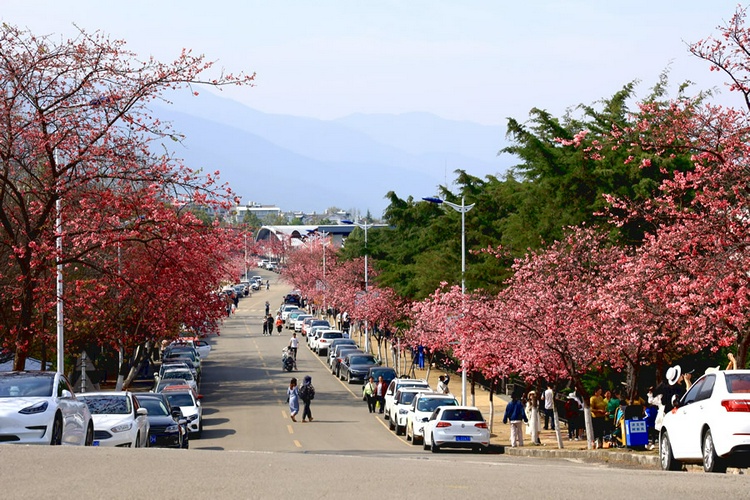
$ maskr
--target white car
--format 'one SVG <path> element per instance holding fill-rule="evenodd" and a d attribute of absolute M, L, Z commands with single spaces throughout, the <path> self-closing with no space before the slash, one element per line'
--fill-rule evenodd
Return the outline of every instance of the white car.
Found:
<path fill-rule="evenodd" d="M 478 408 L 467 406 L 441 406 L 434 411 L 424 428 L 424 449 L 430 449 L 433 453 L 437 453 L 443 448 L 471 448 L 479 452 L 487 450 L 490 444 L 490 431 L 486 422 Z"/>
<path fill-rule="evenodd" d="M 391 413 L 396 392 L 400 387 L 414 387 L 429 390 L 430 386 L 426 380 L 422 379 L 397 378 L 392 380 L 386 392 L 384 410 L 384 419 L 389 420 L 391 417 Z"/>
<path fill-rule="evenodd" d="M 311 327 L 309 334 L 306 337 L 308 345 L 312 351 L 315 349 L 315 343 L 320 332 L 330 329 L 330 326 L 322 325 Z"/>
<path fill-rule="evenodd" d="M 211 352 L 211 345 L 207 341 L 194 338 L 192 339 L 182 339 L 178 341 L 173 341 L 169 346 L 183 345 L 187 345 L 192 346 L 199 356 L 200 356 L 201 360 L 205 360 Z"/>
<path fill-rule="evenodd" d="M 331 343 L 336 339 L 340 339 L 344 338 L 344 333 L 338 330 L 329 329 L 325 329 L 320 331 L 320 333 L 316 335 L 316 337 L 313 349 L 318 355 L 321 355 L 328 352 L 328 348 Z"/>
<path fill-rule="evenodd" d="M 452 395 L 429 392 L 425 392 L 417 395 L 412 402 L 406 417 L 406 439 L 415 445 L 424 438 L 424 428 L 434 410 L 441 406 L 459 406 L 457 399 Z"/>
<path fill-rule="evenodd" d="M 172 408 L 180 408 L 184 418 L 188 421 L 188 432 L 200 438 L 203 430 L 202 407 L 200 402 L 201 396 L 187 386 L 169 386 L 162 391 L 167 398 Z"/>
<path fill-rule="evenodd" d="M 86 403 L 91 413 L 94 424 L 94 446 L 131 447 L 137 448 L 149 446 L 149 431 L 150 427 L 146 409 L 141 407 L 130 391 L 115 391 L 111 392 L 93 392 L 81 394 L 78 398 Z"/>
<path fill-rule="evenodd" d="M 180 379 L 182 384 L 190 386 L 189 387 L 197 392 L 198 386 L 196 379 L 190 369 L 186 368 L 166 368 L 161 375 L 156 377 L 156 385 L 162 381 Z"/>
<path fill-rule="evenodd" d="M 681 399 L 675 409 L 665 415 L 659 438 L 659 451 L 661 468 L 665 470 L 680 470 L 683 463 L 702 463 L 705 472 L 724 472 L 729 465 L 744 468 L 750 466 L 750 458 L 747 453 L 750 448 L 750 370 L 711 371 L 698 379 Z"/>
<path fill-rule="evenodd" d="M 426 388 L 401 387 L 396 392 L 394 396 L 390 411 L 389 426 L 391 430 L 395 430 L 396 434 L 399 435 L 405 432 L 407 421 L 407 416 L 412 403 L 415 397 L 419 394 L 425 392 L 432 392 L 432 389 Z"/>
<path fill-rule="evenodd" d="M 296 305 L 292 304 L 286 304 L 280 309 L 281 315 L 281 319 L 286 323 L 290 313 L 294 311 L 300 311 L 304 312 Z"/>
<path fill-rule="evenodd" d="M 302 315 L 298 315 L 293 324 L 293 328 L 295 332 L 300 333 L 302 329 L 302 325 L 305 319 L 310 318 L 314 317 L 313 316 L 309 314 L 300 314 Z"/>
<path fill-rule="evenodd" d="M 94 427 L 90 413 L 86 405 L 75 396 L 67 379 L 61 374 L 54 372 L 30 371 L 0 372 L 0 442 L 21 444 L 74 445 L 92 445 L 94 437 Z"/>

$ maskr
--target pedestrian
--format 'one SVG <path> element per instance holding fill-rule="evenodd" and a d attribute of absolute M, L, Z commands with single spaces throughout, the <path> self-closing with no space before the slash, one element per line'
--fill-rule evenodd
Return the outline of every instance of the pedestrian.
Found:
<path fill-rule="evenodd" d="M 523 447 L 523 427 L 522 422 L 529 422 L 523 406 L 519 398 L 519 394 L 517 392 L 513 392 L 511 401 L 507 405 L 503 420 L 504 425 L 510 422 L 510 439 L 511 447 Z"/>
<path fill-rule="evenodd" d="M 299 413 L 299 392 L 297 386 L 297 379 L 292 377 L 289 387 L 287 391 L 287 401 L 289 405 L 290 415 L 292 421 L 296 422 L 295 416 Z"/>
<path fill-rule="evenodd" d="M 448 386 L 450 379 L 450 377 L 447 373 L 439 376 L 438 379 L 437 389 L 436 392 L 442 394 L 449 394 L 450 392 Z"/>
<path fill-rule="evenodd" d="M 594 448 L 603 448 L 603 441 L 606 411 L 606 403 L 603 397 L 603 391 L 602 387 L 598 387 L 595 392 L 590 398 L 590 406 L 594 436 Z"/>
<path fill-rule="evenodd" d="M 676 365 L 667 369 L 666 379 L 654 389 L 649 397 L 649 403 L 655 402 L 658 406 L 658 410 L 655 422 L 655 429 L 660 431 L 664 416 L 673 410 L 674 405 L 692 385 L 691 374 L 683 374 L 680 365 Z M 686 387 L 681 387 L 683 382 Z"/>
<path fill-rule="evenodd" d="M 554 413 L 554 391 L 551 383 L 548 383 L 547 388 L 543 393 L 542 398 L 544 402 L 544 430 L 548 430 L 550 427 L 550 420 L 551 422 L 551 430 L 555 430 Z"/>
<path fill-rule="evenodd" d="M 367 402 L 369 413 L 375 413 L 375 393 L 376 387 L 374 383 L 374 378 L 371 376 L 368 381 L 363 388 L 363 400 Z"/>
<path fill-rule="evenodd" d="M 379 408 L 378 410 L 380 414 L 384 414 L 385 400 L 385 396 L 387 392 L 389 384 L 388 382 L 384 380 L 383 376 L 379 376 L 375 391 L 376 401 Z"/>
<path fill-rule="evenodd" d="M 264 318 L 262 324 L 263 336 L 264 334 L 264 336 L 268 334 L 268 326 L 265 317 Z"/>
<path fill-rule="evenodd" d="M 265 304 L 265 316 L 268 316 L 270 312 L 270 305 L 268 301 L 266 301 Z"/>
<path fill-rule="evenodd" d="M 296 332 L 294 332 L 290 340 L 289 344 L 289 348 L 291 352 L 292 357 L 294 361 L 294 368 L 297 369 L 296 362 L 297 351 L 298 351 L 299 340 L 296 336 Z"/>
<path fill-rule="evenodd" d="M 274 318 L 269 313 L 266 317 L 267 330 L 268 330 L 269 335 L 272 335 L 274 323 Z"/>
<path fill-rule="evenodd" d="M 568 425 L 568 434 L 569 440 L 578 440 L 579 436 L 579 430 L 578 423 L 579 419 L 580 407 L 575 391 L 570 393 L 564 406 L 565 415 Z"/>
<path fill-rule="evenodd" d="M 303 378 L 303 384 L 299 390 L 299 396 L 303 403 L 303 409 L 302 422 L 306 422 L 307 418 L 310 422 L 314 421 L 310 409 L 310 405 L 315 396 L 315 389 L 311 382 L 312 381 L 311 376 L 308 375 Z"/>
<path fill-rule="evenodd" d="M 283 324 L 283 320 L 282 320 L 280 315 L 278 316 L 277 317 L 275 323 L 277 330 L 278 333 L 281 333 Z"/>
<path fill-rule="evenodd" d="M 266 282 L 266 290 L 270 290 L 270 280 L 267 279 Z"/>
<path fill-rule="evenodd" d="M 528 417 L 526 433 L 529 434 L 534 445 L 541 445 L 540 436 L 541 424 L 539 414 L 538 396 L 535 390 L 531 390 L 527 395 L 526 412 Z"/>

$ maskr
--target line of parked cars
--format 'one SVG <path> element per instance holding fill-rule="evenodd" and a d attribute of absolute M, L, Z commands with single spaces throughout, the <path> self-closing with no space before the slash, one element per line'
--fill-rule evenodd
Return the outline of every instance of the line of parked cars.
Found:
<path fill-rule="evenodd" d="M 480 452 L 486 450 L 490 443 L 490 430 L 479 409 L 475 407 L 461 406 L 453 395 L 433 392 L 426 380 L 396 377 L 396 372 L 393 368 L 383 367 L 373 355 L 362 351 L 353 339 L 343 332 L 331 328 L 327 321 L 307 317 L 302 321 L 301 329 L 311 351 L 320 356 L 327 355 L 327 364 L 333 375 L 349 383 L 358 382 L 364 384 L 372 377 L 376 383 L 382 375 L 384 381 L 389 383 L 384 402 L 383 415 L 397 435 L 405 434 L 406 439 L 415 445 L 421 443 L 425 449 L 437 452 L 444 448 L 470 448 Z M 313 326 L 314 321 L 323 321 L 326 323 Z"/>

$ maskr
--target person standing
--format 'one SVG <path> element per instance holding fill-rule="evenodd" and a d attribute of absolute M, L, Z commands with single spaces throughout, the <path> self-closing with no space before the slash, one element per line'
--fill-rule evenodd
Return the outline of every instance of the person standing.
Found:
<path fill-rule="evenodd" d="M 450 380 L 450 377 L 447 373 L 438 377 L 437 392 L 441 394 L 449 394 L 450 392 L 448 385 Z"/>
<path fill-rule="evenodd" d="M 311 423 L 313 419 L 310 408 L 311 401 L 315 398 L 315 391 L 314 387 L 311 382 L 312 381 L 311 376 L 308 375 L 303 378 L 303 384 L 299 390 L 299 396 L 303 403 L 303 409 L 302 422 L 306 422 L 307 418 Z"/>
<path fill-rule="evenodd" d="M 551 421 L 551 430 L 555 430 L 554 413 L 554 391 L 552 387 L 552 384 L 548 384 L 546 389 L 543 394 L 542 398 L 544 402 L 544 430 L 548 430 L 550 427 L 550 419 Z"/>
<path fill-rule="evenodd" d="M 269 314 L 268 314 L 265 319 L 266 321 L 266 325 L 269 335 L 272 335 L 274 323 L 274 317 Z"/>
<path fill-rule="evenodd" d="M 523 447 L 523 429 L 522 422 L 529 422 L 523 406 L 519 398 L 519 394 L 515 392 L 511 395 L 512 399 L 511 402 L 507 405 L 503 420 L 503 424 L 507 424 L 510 420 L 510 437 L 511 447 Z"/>
<path fill-rule="evenodd" d="M 268 316 L 270 313 L 270 304 L 267 300 L 265 303 L 265 316 Z"/>
<path fill-rule="evenodd" d="M 602 448 L 606 413 L 606 403 L 603 397 L 603 391 L 602 387 L 598 387 L 596 390 L 594 395 L 590 397 L 590 408 L 591 412 L 595 446 L 595 448 Z"/>
<path fill-rule="evenodd" d="M 383 376 L 379 376 L 375 391 L 376 401 L 378 408 L 379 413 L 382 414 L 384 413 L 385 400 L 385 396 L 389 385 L 389 383 L 384 380 Z"/>
<path fill-rule="evenodd" d="M 363 388 L 363 399 L 367 402 L 369 413 L 375 413 L 375 394 L 376 388 L 373 377 L 370 377 L 368 381 Z"/>
<path fill-rule="evenodd" d="M 289 386 L 287 392 L 287 401 L 289 405 L 290 415 L 292 421 L 296 422 L 295 416 L 299 413 L 299 393 L 297 385 L 297 378 L 292 378 Z"/>
<path fill-rule="evenodd" d="M 527 422 L 527 433 L 530 434 L 533 444 L 540 445 L 541 443 L 539 434 L 541 429 L 541 426 L 539 414 L 539 403 L 536 391 L 532 390 L 527 394 L 526 413 L 529 419 Z"/>
<path fill-rule="evenodd" d="M 262 323 L 263 336 L 264 334 L 264 336 L 268 334 L 268 327 L 265 316 Z"/>
<path fill-rule="evenodd" d="M 295 370 L 297 369 L 296 360 L 297 352 L 298 350 L 299 340 L 296 336 L 296 332 L 294 332 L 290 340 L 289 345 L 289 349 L 291 352 L 292 357 L 294 361 L 294 366 Z"/>

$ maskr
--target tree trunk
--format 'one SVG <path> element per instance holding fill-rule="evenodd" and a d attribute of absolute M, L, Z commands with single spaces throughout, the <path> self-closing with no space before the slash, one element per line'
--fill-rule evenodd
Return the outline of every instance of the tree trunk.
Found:
<path fill-rule="evenodd" d="M 129 373 L 123 384 L 123 389 L 127 389 L 140 371 L 144 363 L 149 362 L 149 356 L 151 341 L 149 341 L 144 345 L 139 345 L 136 349 L 135 359 L 132 365 Z"/>
<path fill-rule="evenodd" d="M 558 411 L 557 412 L 557 407 L 553 396 L 553 422 L 554 422 L 556 438 L 558 446 L 558 449 L 563 449 L 564 447 Z"/>
<path fill-rule="evenodd" d="M 587 444 L 587 449 L 591 450 L 594 446 L 594 439 L 593 424 L 590 406 L 584 397 L 583 403 L 584 409 L 583 407 L 586 432 Z"/>
<path fill-rule="evenodd" d="M 489 402 L 489 424 L 488 422 L 490 433 L 490 437 L 493 433 L 494 415 L 494 398 L 493 398 L 496 385 L 496 380 L 493 378 L 490 383 Z"/>
<path fill-rule="evenodd" d="M 472 372 L 471 377 L 471 392 L 470 390 L 471 398 L 471 406 L 476 406 L 475 397 L 475 381 L 474 372 Z"/>

